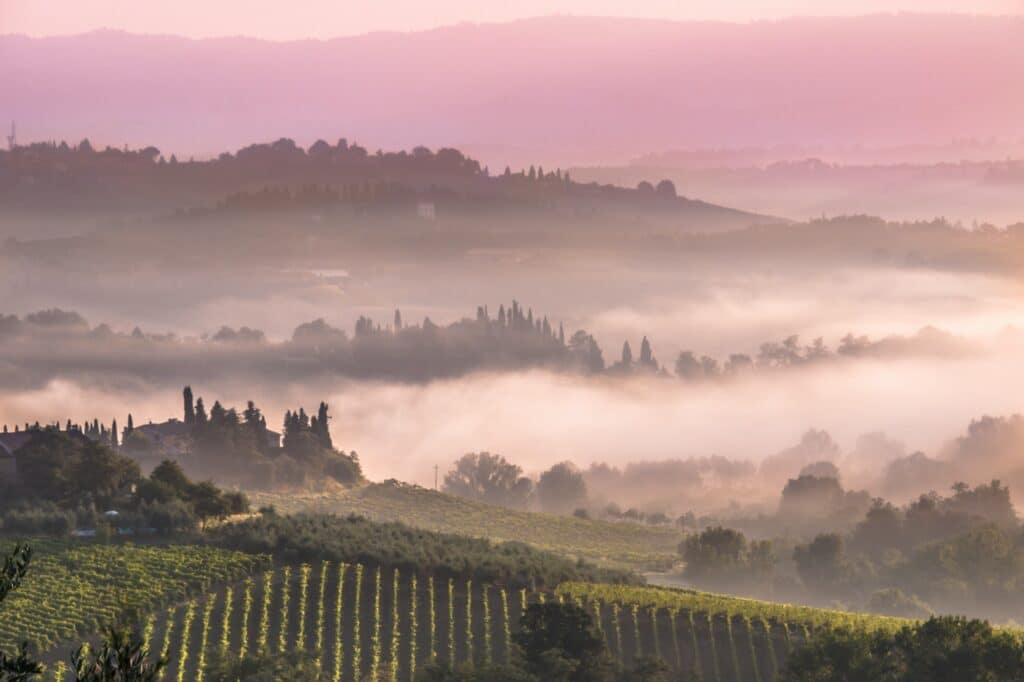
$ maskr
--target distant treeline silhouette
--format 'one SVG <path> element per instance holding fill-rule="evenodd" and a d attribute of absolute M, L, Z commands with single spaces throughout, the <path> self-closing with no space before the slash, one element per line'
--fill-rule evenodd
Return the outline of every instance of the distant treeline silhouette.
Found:
<path fill-rule="evenodd" d="M 297 326 L 288 341 L 270 342 L 260 329 L 224 327 L 200 338 L 180 338 L 172 334 L 148 334 L 136 327 L 131 333 L 116 332 L 104 324 L 93 327 L 78 313 L 52 309 L 20 317 L 0 315 L 0 347 L 11 360 L 11 370 L 0 377 L 0 387 L 35 388 L 56 377 L 99 378 L 106 382 L 129 377 L 168 381 L 203 374 L 288 381 L 323 375 L 405 381 L 423 381 L 461 376 L 478 371 L 512 371 L 539 368 L 582 374 L 673 376 L 655 357 L 650 340 L 643 336 L 636 359 L 629 341 L 624 342 L 619 360 L 609 363 L 596 339 L 584 329 L 568 335 L 563 326 L 514 301 L 508 306 L 500 305 L 496 314 L 486 306 L 478 306 L 475 316 L 440 326 L 427 317 L 417 324 L 406 323 L 398 309 L 385 325 L 362 315 L 355 323 L 352 336 L 321 318 Z M 684 381 L 722 380 L 751 373 L 820 365 L 826 362 L 859 357 L 888 358 L 921 355 L 962 356 L 974 350 L 968 341 L 933 328 L 925 328 L 910 337 L 892 336 L 876 340 L 848 334 L 833 351 L 819 338 L 806 346 L 795 336 L 761 345 L 757 355 L 733 353 L 725 362 L 683 351 L 674 361 L 674 375 Z"/>
<path fill-rule="evenodd" d="M 63 142 L 39 142 L 0 151 L 0 192 L 8 192 L 23 202 L 27 197 L 51 194 L 68 199 L 80 194 L 101 202 L 121 197 L 136 202 L 150 195 L 171 197 L 175 188 L 199 191 L 211 198 L 219 194 L 219 209 L 254 210 L 321 207 L 349 202 L 363 206 L 407 205 L 417 200 L 445 202 L 471 206 L 544 205 L 553 198 L 568 195 L 607 198 L 660 207 L 683 205 L 672 182 L 664 179 L 655 186 L 645 180 L 635 189 L 574 183 L 567 172 L 535 165 L 515 171 L 508 167 L 498 174 L 454 148 L 441 148 L 435 152 L 421 145 L 409 151 L 372 152 L 343 138 L 332 145 L 321 139 L 305 150 L 290 139 L 283 138 L 271 143 L 255 144 L 205 160 L 180 160 L 173 154 L 165 157 L 156 147 L 95 149 L 87 138 L 74 146 Z"/>

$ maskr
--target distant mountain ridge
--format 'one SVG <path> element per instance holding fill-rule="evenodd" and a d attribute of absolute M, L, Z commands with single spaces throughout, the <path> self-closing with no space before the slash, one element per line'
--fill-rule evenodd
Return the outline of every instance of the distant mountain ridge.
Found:
<path fill-rule="evenodd" d="M 112 145 L 153 143 L 180 156 L 207 154 L 255 139 L 274 139 L 301 130 L 300 144 L 346 136 L 369 147 L 457 146 L 488 163 L 592 163 L 619 160 L 658 150 L 718 146 L 944 143 L 956 138 L 1017 138 L 1023 121 L 1024 17 L 882 15 L 856 18 L 799 19 L 748 24 L 696 23 L 557 16 L 502 24 L 464 25 L 412 33 L 376 33 L 324 41 L 271 42 L 247 38 L 192 39 L 101 31 L 77 36 L 36 39 L 11 35 L 0 37 L 0 61 L 4 66 L 4 102 L 0 117 L 17 121 L 25 137 L 40 139 L 70 135 Z"/>

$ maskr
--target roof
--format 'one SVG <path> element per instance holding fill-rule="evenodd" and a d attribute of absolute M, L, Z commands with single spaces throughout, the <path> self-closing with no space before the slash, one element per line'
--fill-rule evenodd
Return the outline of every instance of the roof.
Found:
<path fill-rule="evenodd" d="M 147 436 L 164 438 L 163 437 L 186 435 L 190 432 L 190 426 L 176 419 L 171 419 L 165 422 L 157 424 L 145 424 L 134 428 Z"/>
<path fill-rule="evenodd" d="M 0 456 L 12 456 L 20 449 L 31 440 L 33 433 L 29 431 L 17 432 L 0 433 Z"/>

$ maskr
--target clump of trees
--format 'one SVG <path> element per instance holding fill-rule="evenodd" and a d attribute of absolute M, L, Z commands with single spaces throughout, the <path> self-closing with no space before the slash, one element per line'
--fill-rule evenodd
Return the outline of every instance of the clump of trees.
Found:
<path fill-rule="evenodd" d="M 211 482 L 191 482 L 176 462 L 164 461 L 148 476 L 143 476 L 137 462 L 114 451 L 102 441 L 94 441 L 77 432 L 64 432 L 51 428 L 32 430 L 30 441 L 16 452 L 17 477 L 0 501 L 0 524 L 6 532 L 65 534 L 76 528 L 97 529 L 109 527 L 150 530 L 163 533 L 192 528 L 208 521 L 248 510 L 248 501 L 242 493 L 222 491 Z"/>
<path fill-rule="evenodd" d="M 468 453 L 455 462 L 454 468 L 446 474 L 443 487 L 444 492 L 466 498 L 514 509 L 527 509 L 533 492 L 533 482 L 523 475 L 521 467 L 513 464 L 500 455 L 483 452 L 479 453 Z"/>
<path fill-rule="evenodd" d="M 524 475 L 520 467 L 510 462 L 500 455 L 484 452 L 480 453 L 468 453 L 455 462 L 453 468 L 446 474 L 443 488 L 444 492 L 466 498 L 514 509 L 538 508 L 546 512 L 567 515 L 581 509 L 587 502 L 587 489 L 581 472 L 570 462 L 558 463 L 542 473 L 536 483 Z"/>
<path fill-rule="evenodd" d="M 782 682 L 807 682 L 825 680 L 870 680 L 880 682 L 915 682 L 922 680 L 937 682 L 960 682 L 966 680 L 1019 680 L 1024 666 L 1024 642 L 1012 632 L 995 630 L 987 622 L 952 616 L 930 618 L 922 623 L 907 625 L 892 633 L 883 630 L 870 632 L 843 627 L 823 630 L 815 635 L 809 643 L 794 650 L 780 676 Z"/>
<path fill-rule="evenodd" d="M 250 400 L 240 415 L 234 408 L 226 408 L 217 400 L 207 414 L 201 397 L 194 402 L 191 388 L 186 386 L 183 392 L 185 421 L 192 451 L 185 461 L 188 471 L 253 487 L 272 487 L 283 484 L 302 485 L 328 477 L 342 484 L 350 485 L 363 480 L 357 454 L 338 451 L 334 447 L 329 428 L 329 405 L 321 401 L 316 415 L 309 417 L 303 408 L 288 411 L 284 418 L 282 438 L 270 431 L 262 411 Z"/>
<path fill-rule="evenodd" d="M 700 584 L 721 589 L 737 587 L 759 582 L 770 582 L 773 576 L 776 558 L 770 541 L 748 541 L 744 534 L 733 529 L 717 526 L 707 528 L 701 532 L 687 537 L 679 546 L 679 553 L 686 563 L 684 573 L 688 579 Z"/>
<path fill-rule="evenodd" d="M 835 528 L 750 542 L 744 534 L 745 520 L 732 529 L 717 523 L 687 537 L 679 547 L 686 577 L 698 586 L 854 609 L 899 616 L 924 617 L 935 611 L 973 613 L 999 620 L 1014 619 L 1024 603 L 1024 542 L 1007 487 L 996 481 L 972 487 L 957 482 L 948 497 L 929 492 L 901 509 L 881 499 L 873 500 L 859 522 L 851 525 L 843 515 L 833 515 L 836 487 L 820 483 L 833 479 L 802 476 L 789 482 L 833 492 L 828 495 L 803 499 L 799 508 L 808 517 L 831 520 Z M 792 528 L 790 517 L 779 516 L 749 524 L 756 529 Z"/>

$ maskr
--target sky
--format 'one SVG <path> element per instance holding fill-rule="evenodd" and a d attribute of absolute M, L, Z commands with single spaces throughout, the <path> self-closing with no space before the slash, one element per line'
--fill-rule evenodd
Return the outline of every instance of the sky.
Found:
<path fill-rule="evenodd" d="M 795 16 L 857 15 L 884 12 L 999 14 L 1024 14 L 1024 0 L 732 0 L 728 1 L 640 0 L 518 0 L 514 3 L 485 0 L 298 0 L 285 3 L 276 0 L 23 0 L 0 0 L 0 34 L 22 33 L 34 36 L 74 34 L 105 28 L 141 33 L 156 33 L 200 37 L 245 35 L 274 40 L 319 39 L 384 30 L 418 30 L 464 22 L 500 22 L 536 16 L 559 14 L 689 20 L 751 21 L 780 19 Z"/>

